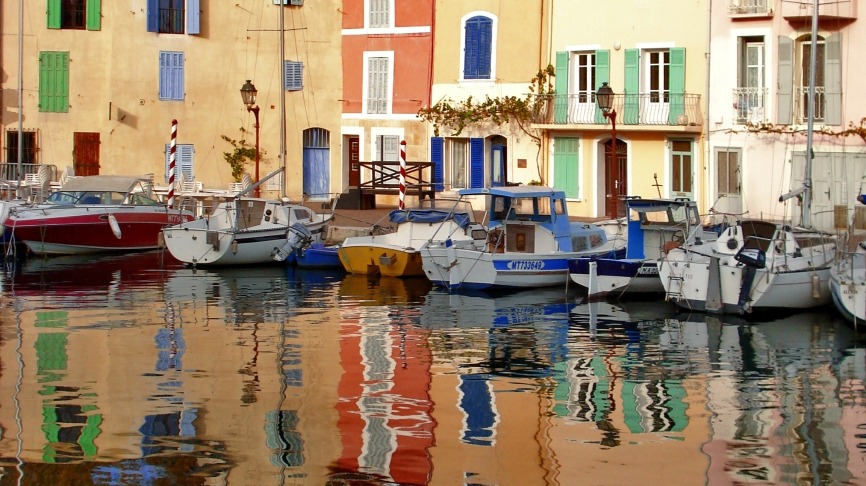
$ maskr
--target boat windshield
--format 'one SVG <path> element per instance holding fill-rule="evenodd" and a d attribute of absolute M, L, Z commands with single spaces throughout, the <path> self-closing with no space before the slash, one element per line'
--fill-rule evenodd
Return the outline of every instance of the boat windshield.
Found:
<path fill-rule="evenodd" d="M 126 194 L 121 192 L 105 191 L 78 191 L 74 192 L 66 191 L 59 191 L 51 194 L 45 201 L 50 204 L 67 205 L 81 204 L 92 205 L 118 205 L 122 204 L 135 205 L 159 205 L 160 203 L 148 197 L 141 193 Z"/>

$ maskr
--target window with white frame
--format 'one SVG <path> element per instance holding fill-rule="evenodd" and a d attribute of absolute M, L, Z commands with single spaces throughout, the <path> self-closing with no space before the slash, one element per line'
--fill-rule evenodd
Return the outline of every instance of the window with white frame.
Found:
<path fill-rule="evenodd" d="M 650 50 L 645 53 L 646 64 L 645 93 L 648 94 L 650 103 L 668 103 L 670 91 L 670 54 L 669 50 Z"/>
<path fill-rule="evenodd" d="M 367 18 L 368 28 L 387 28 L 391 27 L 391 9 L 393 0 L 366 0 L 367 9 L 366 16 Z"/>
<path fill-rule="evenodd" d="M 376 144 L 374 148 L 376 152 L 374 156 L 374 161 L 385 161 L 394 162 L 400 160 L 400 137 L 396 135 L 378 135 L 376 138 Z"/>
<path fill-rule="evenodd" d="M 765 120 L 764 106 L 766 94 L 765 79 L 765 49 L 763 37 L 742 37 L 737 40 L 739 45 L 738 54 L 738 83 L 735 93 L 737 122 L 742 123 L 752 122 L 759 123 Z"/>
<path fill-rule="evenodd" d="M 736 195 L 740 194 L 740 182 L 739 178 L 740 168 L 740 150 L 721 149 L 716 152 L 717 172 L 717 189 L 718 195 Z"/>
<path fill-rule="evenodd" d="M 367 60 L 367 72 L 366 113 L 371 114 L 387 114 L 389 110 L 390 86 L 389 88 L 390 70 L 390 57 L 369 56 Z"/>
<path fill-rule="evenodd" d="M 459 189 L 469 187 L 469 143 L 468 139 L 449 139 L 447 172 L 448 170 L 448 183 L 451 189 Z"/>
<path fill-rule="evenodd" d="M 595 52 L 583 52 L 581 53 L 575 53 L 573 58 L 574 68 L 573 86 L 570 92 L 574 94 L 576 99 L 580 103 L 592 103 L 595 84 Z"/>
<path fill-rule="evenodd" d="M 799 59 L 800 68 L 795 71 L 795 83 L 796 101 L 798 109 L 796 113 L 801 120 L 806 120 L 808 117 L 811 68 L 811 53 L 812 49 L 811 36 L 807 36 L 799 41 L 797 52 Z M 823 38 L 819 38 L 816 43 L 816 61 L 814 94 L 815 92 L 814 115 L 814 121 L 823 121 L 825 117 L 825 43 Z"/>
<path fill-rule="evenodd" d="M 463 37 L 462 80 L 493 80 L 494 52 L 496 23 L 494 18 L 486 14 L 478 14 L 464 19 Z"/>

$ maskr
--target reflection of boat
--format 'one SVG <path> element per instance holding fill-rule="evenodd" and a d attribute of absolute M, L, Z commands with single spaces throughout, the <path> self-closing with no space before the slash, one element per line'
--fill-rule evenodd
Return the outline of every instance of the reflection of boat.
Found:
<path fill-rule="evenodd" d="M 339 293 L 342 303 L 351 305 L 372 306 L 386 305 L 392 303 L 409 303 L 421 301 L 431 288 L 430 282 L 423 277 L 395 278 L 384 278 L 346 273 L 339 285 Z"/>
<path fill-rule="evenodd" d="M 687 199 L 643 199 L 634 197 L 625 199 L 627 218 L 626 252 L 624 258 L 594 257 L 582 257 L 568 262 L 572 280 L 588 290 L 589 295 L 609 293 L 663 293 L 664 289 L 658 275 L 658 259 L 671 248 L 684 243 L 690 244 L 696 241 L 714 239 L 716 235 L 703 231 L 696 203 Z"/>
<path fill-rule="evenodd" d="M 613 242 L 608 242 L 605 231 L 598 226 L 569 221 L 564 192 L 541 186 L 509 186 L 484 189 L 464 189 L 459 192 L 462 198 L 488 196 L 487 233 L 478 230 L 471 240 L 450 239 L 440 244 L 430 244 L 421 249 L 424 273 L 436 285 L 455 290 L 486 289 L 493 287 L 508 288 L 532 288 L 563 285 L 568 281 L 568 261 L 579 257 L 604 254 L 614 250 Z"/>
<path fill-rule="evenodd" d="M 330 215 L 319 215 L 304 205 L 288 203 L 280 200 L 263 199 L 242 195 L 221 203 L 205 217 L 164 229 L 166 246 L 173 256 L 184 263 L 195 265 L 231 265 L 282 262 L 300 245 L 308 240 L 321 242 L 323 229 L 330 219 Z"/>
<path fill-rule="evenodd" d="M 573 304 L 569 302 L 567 295 L 562 289 L 551 288 L 536 290 L 524 290 L 508 292 L 503 294 L 471 293 L 453 293 L 434 288 L 427 294 L 421 315 L 421 326 L 437 329 L 453 327 L 486 329 L 490 328 L 524 324 L 530 324 L 551 319 L 558 319 L 562 322 L 566 322 L 568 310 Z"/>
<path fill-rule="evenodd" d="M 146 178 L 121 176 L 100 176 L 74 177 L 69 179 L 60 191 L 52 193 L 43 203 L 12 208 L 9 217 L 4 223 L 11 238 L 26 245 L 33 253 L 55 255 L 152 250 L 159 247 L 161 230 L 166 226 L 190 221 L 193 217 L 191 212 L 171 209 L 147 196 Z"/>
<path fill-rule="evenodd" d="M 474 217 L 471 207 L 467 209 L 458 211 L 453 200 L 446 206 L 443 200 L 425 200 L 424 203 L 436 205 L 409 209 L 395 209 L 388 214 L 390 223 L 396 225 L 396 231 L 384 234 L 349 237 L 342 242 L 339 249 L 339 257 L 346 271 L 356 274 L 380 274 L 384 276 L 397 277 L 420 276 L 424 275 L 420 249 L 432 241 L 443 241 L 449 238 L 456 240 L 472 238 L 470 225 Z"/>

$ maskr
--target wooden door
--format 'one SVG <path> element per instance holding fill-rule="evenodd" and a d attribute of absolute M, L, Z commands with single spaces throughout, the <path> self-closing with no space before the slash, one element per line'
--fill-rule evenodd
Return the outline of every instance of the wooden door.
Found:
<path fill-rule="evenodd" d="M 349 137 L 348 140 L 349 151 L 348 155 L 349 161 L 349 187 L 359 187 L 361 178 L 360 179 L 359 137 Z"/>
<path fill-rule="evenodd" d="M 605 213 L 608 218 L 616 218 L 625 216 L 625 208 L 623 202 L 624 197 L 628 195 L 627 180 L 627 146 L 624 141 L 617 140 L 616 145 L 616 152 L 615 157 L 611 149 L 611 141 L 605 142 L 605 182 L 606 208 Z"/>
<path fill-rule="evenodd" d="M 99 160 L 100 137 L 99 133 L 89 132 L 74 132 L 73 163 L 74 172 L 76 176 L 83 176 L 98 175 L 100 167 Z"/>

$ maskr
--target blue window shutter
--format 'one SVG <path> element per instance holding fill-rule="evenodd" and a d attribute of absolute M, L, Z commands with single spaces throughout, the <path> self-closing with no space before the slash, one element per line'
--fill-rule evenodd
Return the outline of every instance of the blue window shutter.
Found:
<path fill-rule="evenodd" d="M 47 7 L 47 28 L 52 29 L 61 29 L 61 0 L 48 0 Z"/>
<path fill-rule="evenodd" d="M 638 49 L 626 49 L 625 54 L 625 74 L 623 90 L 624 95 L 624 112 L 621 119 L 622 124 L 638 124 L 640 117 L 640 80 L 639 65 L 640 57 Z"/>
<path fill-rule="evenodd" d="M 485 17 L 478 16 L 467 20 L 465 25 L 464 66 L 463 79 L 490 79 L 491 75 L 492 31 L 492 20 Z"/>
<path fill-rule="evenodd" d="M 200 34 L 200 0 L 186 0 L 187 2 L 186 8 L 187 26 L 186 25 L 187 34 L 194 35 Z"/>
<path fill-rule="evenodd" d="M 431 147 L 432 175 L 434 187 L 434 190 L 438 192 L 444 190 L 444 173 L 443 169 L 444 163 L 444 137 L 431 137 Z"/>
<path fill-rule="evenodd" d="M 480 138 L 470 138 L 470 188 L 484 188 L 484 139 Z"/>
<path fill-rule="evenodd" d="M 783 36 L 779 36 L 778 63 L 778 78 L 777 101 L 777 123 L 790 125 L 793 120 L 793 55 L 794 49 L 793 42 L 790 38 Z"/>
<path fill-rule="evenodd" d="M 101 29 L 101 0 L 87 0 L 86 5 L 86 30 L 97 31 Z"/>
<path fill-rule="evenodd" d="M 604 82 L 610 82 L 610 55 L 609 50 L 597 50 L 595 53 L 595 90 L 601 87 Z M 596 107 L 595 120 L 596 123 L 601 124 L 605 123 L 604 115 L 600 108 Z"/>
<path fill-rule="evenodd" d="M 826 46 L 825 61 L 825 118 L 824 122 L 829 125 L 841 125 L 842 121 L 841 117 L 842 89 L 841 44 L 841 33 L 836 33 L 827 37 L 825 41 Z"/>
<path fill-rule="evenodd" d="M 685 104 L 684 100 L 685 88 L 685 48 L 670 48 L 670 54 L 669 77 L 669 94 L 670 98 L 669 105 L 669 124 L 674 125 L 679 124 L 679 117 L 685 113 Z"/>
<path fill-rule="evenodd" d="M 158 0 L 147 0 L 146 21 L 146 27 L 148 32 L 159 32 L 159 5 Z"/>
<path fill-rule="evenodd" d="M 160 53 L 160 76 L 159 97 L 163 100 L 183 100 L 184 96 L 184 63 L 183 52 L 166 52 L 164 51 Z"/>
<path fill-rule="evenodd" d="M 568 71 L 569 52 L 561 51 L 556 53 L 554 109 L 554 123 L 561 124 L 567 123 L 568 115 Z"/>
<path fill-rule="evenodd" d="M 579 197 L 579 139 L 570 137 L 556 137 L 554 140 L 554 188 L 565 192 L 566 197 L 573 198 Z"/>
<path fill-rule="evenodd" d="M 303 63 L 296 61 L 284 61 L 284 89 L 288 91 L 298 91 L 303 89 Z"/>

